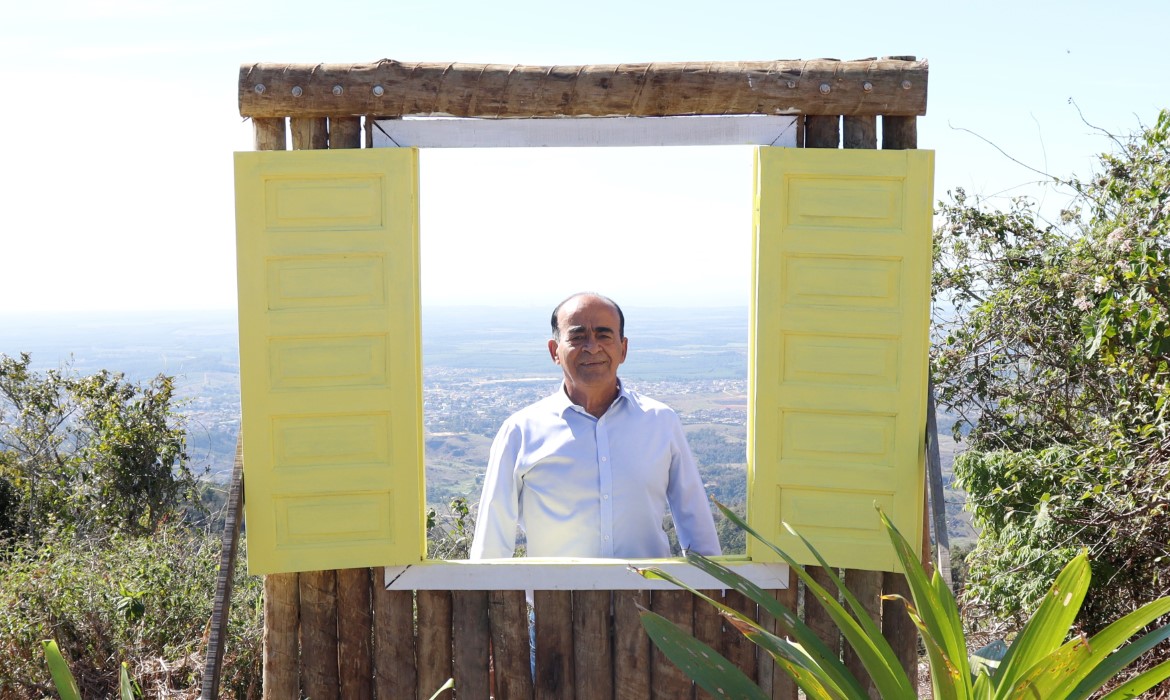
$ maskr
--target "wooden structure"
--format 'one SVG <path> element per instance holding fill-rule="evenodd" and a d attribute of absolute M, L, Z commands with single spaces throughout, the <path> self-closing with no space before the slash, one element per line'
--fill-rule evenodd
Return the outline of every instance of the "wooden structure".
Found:
<path fill-rule="evenodd" d="M 536 591 L 536 675 L 530 673 L 527 605 L 523 591 L 385 590 L 381 568 L 271 574 L 265 577 L 264 692 L 266 698 L 425 698 L 452 676 L 460 700 L 487 698 L 688 698 L 705 696 L 653 648 L 637 620 L 639 606 L 660 612 L 725 654 L 775 698 L 797 698 L 793 683 L 707 607 L 679 591 Z M 916 117 L 926 113 L 927 64 L 910 56 L 878 59 L 544 67 L 394 62 L 347 65 L 244 65 L 239 72 L 240 115 L 254 120 L 256 150 L 351 149 L 370 144 L 374 118 L 435 115 L 497 119 L 576 116 L 659 116 L 748 114 L 795 115 L 799 128 L 798 147 L 874 149 L 888 149 L 916 149 Z M 846 569 L 844 580 L 880 622 L 913 679 L 917 671 L 916 632 L 899 604 L 880 600 L 883 593 L 909 594 L 901 575 Z M 841 646 L 834 624 L 815 606 L 809 606 L 805 620 L 832 646 Z M 773 593 L 795 609 L 799 592 L 794 576 Z M 745 600 L 728 591 L 729 603 L 744 610 Z M 864 676 L 856 659 L 845 660 Z M 812 573 L 827 584 L 824 571 Z"/>

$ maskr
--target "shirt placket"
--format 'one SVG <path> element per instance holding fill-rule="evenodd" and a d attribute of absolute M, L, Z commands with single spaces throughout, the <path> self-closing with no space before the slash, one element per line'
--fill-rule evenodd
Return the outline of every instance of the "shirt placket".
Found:
<path fill-rule="evenodd" d="M 602 554 L 606 557 L 614 557 L 614 527 L 612 485 L 612 464 L 606 419 L 604 415 L 596 424 L 597 463 L 599 478 L 600 502 L 600 522 Z"/>

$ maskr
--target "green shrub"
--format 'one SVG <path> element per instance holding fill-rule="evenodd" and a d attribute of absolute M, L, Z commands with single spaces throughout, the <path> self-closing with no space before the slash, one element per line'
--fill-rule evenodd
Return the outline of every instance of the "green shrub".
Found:
<path fill-rule="evenodd" d="M 54 533 L 45 534 L 39 547 L 12 545 L 0 575 L 0 696 L 3 700 L 42 697 L 48 690 L 48 675 L 41 649 L 41 640 L 54 639 L 70 662 L 83 697 L 116 697 L 122 659 L 148 698 L 198 688 L 202 671 L 205 632 L 211 616 L 220 546 L 219 538 L 177 525 L 161 527 L 153 537 L 117 536 L 102 542 L 69 539 Z M 259 697 L 261 685 L 262 584 L 259 578 L 236 573 L 221 687 L 224 697 Z"/>

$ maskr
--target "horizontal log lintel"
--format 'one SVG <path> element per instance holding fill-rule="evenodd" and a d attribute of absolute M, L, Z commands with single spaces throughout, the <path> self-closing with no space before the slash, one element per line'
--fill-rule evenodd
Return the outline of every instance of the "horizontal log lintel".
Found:
<path fill-rule="evenodd" d="M 828 59 L 751 62 L 642 63 L 609 65 L 547 66 L 382 61 L 359 64 L 242 64 L 239 79 L 239 110 L 243 117 L 321 117 L 367 115 L 391 118 L 402 116 L 445 116 L 479 118 L 663 116 L 754 114 L 857 115 L 917 116 L 926 114 L 928 62 L 907 57 L 842 61 Z"/>

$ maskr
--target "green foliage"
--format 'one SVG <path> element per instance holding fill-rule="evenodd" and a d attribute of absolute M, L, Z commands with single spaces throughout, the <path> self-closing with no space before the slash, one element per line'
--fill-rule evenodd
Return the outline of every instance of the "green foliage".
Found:
<path fill-rule="evenodd" d="M 146 384 L 130 384 L 119 374 L 103 371 L 84 377 L 65 369 L 38 373 L 30 369 L 30 356 L 26 353 L 17 358 L 0 355 L 0 499 L 6 507 L 0 522 L 1 534 L 39 538 L 41 531 L 63 527 L 99 537 L 114 532 L 149 534 L 185 503 L 197 503 L 195 478 L 186 463 L 183 422 L 174 411 L 174 387 L 172 379 L 161 375 Z"/>
<path fill-rule="evenodd" d="M 973 670 L 956 601 L 937 571 L 929 580 L 918 559 L 918 553 L 879 510 L 881 518 L 906 573 L 913 600 L 905 608 L 922 635 L 927 650 L 934 697 L 941 700 L 1086 699 L 1116 677 L 1137 658 L 1170 637 L 1170 624 L 1130 641 L 1135 635 L 1170 611 L 1170 597 L 1161 598 L 1114 622 L 1090 639 L 1072 632 L 1079 608 L 1089 588 L 1091 573 L 1086 552 L 1080 553 L 1066 565 L 996 667 Z M 744 635 L 772 657 L 790 675 L 808 698 L 866 700 L 869 694 L 838 658 L 837 649 L 829 649 L 792 611 L 747 580 L 719 564 L 700 555 L 687 554 L 690 562 L 760 605 L 777 620 L 783 634 L 771 634 L 750 616 L 726 607 L 657 569 L 640 570 L 643 576 L 672 581 L 712 603 Z M 743 520 L 720 504 L 725 515 L 780 555 L 805 582 L 806 592 L 824 607 L 862 663 L 882 699 L 917 698 L 917 691 L 869 614 L 807 540 L 801 539 L 829 574 L 845 602 L 827 592 L 787 554 L 759 536 Z M 656 645 L 694 681 L 714 697 L 759 697 L 742 673 L 715 652 L 651 611 L 641 612 L 643 625 Z M 1170 665 L 1163 665 L 1139 674 L 1104 697 L 1110 698 L 1133 697 L 1170 677 Z"/>
<path fill-rule="evenodd" d="M 15 545 L 0 572 L 0 699 L 40 698 L 46 691 L 46 669 L 40 655 L 41 640 L 54 638 L 70 661 L 83 697 L 116 697 L 122 671 L 116 660 L 123 658 L 147 697 L 162 697 L 197 688 L 201 678 L 205 628 L 211 615 L 220 547 L 219 536 L 196 532 L 176 523 L 167 523 L 152 537 L 115 536 L 103 542 L 73 540 L 55 533 L 45 533 L 42 545 Z M 261 686 L 262 580 L 240 571 L 235 578 L 223 674 L 223 697 L 258 698 Z"/>
<path fill-rule="evenodd" d="M 1019 615 L 1039 604 L 1046 587 L 1071 553 L 1087 547 L 1092 558 L 1095 582 L 1081 611 L 1080 623 L 1089 631 L 1163 594 L 1170 569 L 1170 423 L 1167 419 L 1170 370 L 1170 112 L 1163 111 L 1153 126 L 1116 143 L 1114 152 L 1100 156 L 1098 174 L 1087 180 L 1057 180 L 1076 194 L 1056 222 L 1045 222 L 1030 201 L 1016 200 L 1008 211 L 988 211 L 958 189 L 940 212 L 944 224 L 936 231 L 934 288 L 946 317 L 937 319 L 932 361 L 940 403 L 961 417 L 955 431 L 971 445 L 956 461 L 955 472 L 981 530 L 978 546 L 969 558 L 971 599 L 1000 617 Z"/>
<path fill-rule="evenodd" d="M 65 659 L 54 640 L 44 640 L 43 645 L 46 659 L 49 666 L 54 685 L 62 700 L 81 700 L 80 691 Z M 119 700 L 131 700 L 142 695 L 141 690 L 131 678 L 126 663 L 122 663 L 120 668 L 119 681 Z"/>
<path fill-rule="evenodd" d="M 475 527 L 475 516 L 466 498 L 456 497 L 451 500 L 441 513 L 438 508 L 431 507 L 426 514 L 427 554 L 429 558 L 449 560 L 468 558 Z"/>

